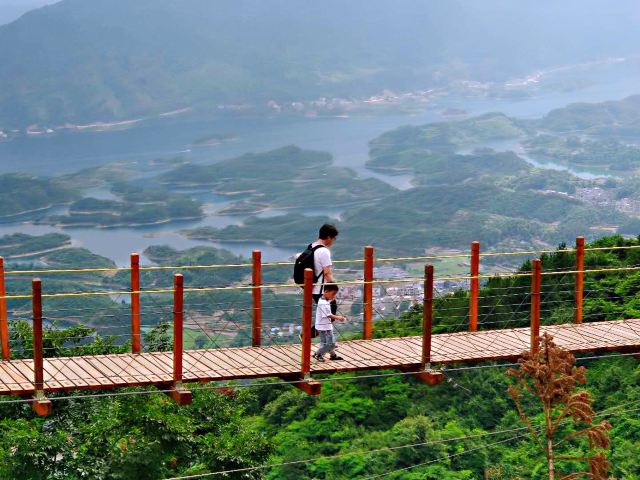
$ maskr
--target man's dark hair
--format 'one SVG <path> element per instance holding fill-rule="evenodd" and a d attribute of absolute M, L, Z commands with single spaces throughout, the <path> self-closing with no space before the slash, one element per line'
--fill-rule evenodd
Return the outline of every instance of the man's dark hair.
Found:
<path fill-rule="evenodd" d="M 325 224 L 320 227 L 319 234 L 319 238 L 323 240 L 324 240 L 330 237 L 334 238 L 338 236 L 338 231 L 335 225 L 329 224 Z"/>
<path fill-rule="evenodd" d="M 325 292 L 328 291 L 339 291 L 339 288 L 337 284 L 333 283 L 328 283 L 323 286 Z"/>

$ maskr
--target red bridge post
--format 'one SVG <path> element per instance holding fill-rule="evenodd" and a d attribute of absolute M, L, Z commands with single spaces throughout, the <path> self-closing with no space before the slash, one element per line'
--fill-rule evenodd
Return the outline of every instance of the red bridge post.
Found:
<path fill-rule="evenodd" d="M 321 383 L 310 378 L 311 366 L 311 339 L 312 309 L 313 299 L 312 295 L 313 287 L 313 269 L 306 268 L 304 274 L 304 282 L 302 308 L 301 355 L 301 370 L 299 375 L 280 375 L 286 380 L 294 380 L 293 385 L 306 393 L 310 395 L 317 395 L 321 393 Z"/>
<path fill-rule="evenodd" d="M 430 367 L 431 357 L 432 326 L 433 310 L 433 293 L 434 267 L 431 265 L 426 265 L 424 273 L 424 291 L 423 308 L 422 343 L 422 353 L 421 370 L 425 370 Z"/>
<path fill-rule="evenodd" d="M 363 288 L 363 338 L 366 340 L 373 338 L 373 276 L 374 254 L 374 246 L 364 246 L 364 270 L 363 279 L 364 283 Z"/>
<path fill-rule="evenodd" d="M 261 284 L 262 280 L 261 269 L 261 250 L 254 250 L 252 256 L 253 263 L 252 268 L 252 286 L 254 287 L 252 290 L 253 310 L 252 323 L 252 347 L 258 347 L 261 345 L 262 329 L 261 323 L 262 319 Z"/>
<path fill-rule="evenodd" d="M 473 332 L 478 330 L 479 296 L 479 280 L 478 276 L 479 274 L 480 252 L 480 243 L 476 241 L 471 243 L 470 274 L 471 275 L 470 284 L 469 325 L 469 330 Z"/>
<path fill-rule="evenodd" d="M 310 375 L 311 350 L 311 336 L 312 314 L 312 306 L 313 300 L 312 296 L 313 284 L 313 272 L 311 268 L 306 268 L 304 274 L 303 306 L 302 317 L 302 328 L 301 363 L 301 374 L 304 379 Z"/>
<path fill-rule="evenodd" d="M 426 264 L 424 272 L 423 297 L 423 314 L 422 337 L 422 353 L 420 371 L 414 374 L 417 379 L 430 385 L 437 385 L 443 381 L 443 373 L 438 371 L 433 371 L 430 366 L 431 358 L 432 332 L 433 308 L 434 274 L 434 267 Z"/>
<path fill-rule="evenodd" d="M 173 311 L 173 386 L 172 390 L 168 392 L 170 397 L 180 405 L 185 405 L 192 402 L 192 392 L 183 388 L 183 321 L 184 299 L 183 274 L 174 274 Z"/>
<path fill-rule="evenodd" d="M 33 346 L 34 378 L 35 395 L 34 400 L 31 404 L 35 413 L 41 416 L 45 416 L 50 414 L 52 409 L 51 401 L 46 399 L 44 391 L 43 345 L 42 305 L 42 293 L 41 280 L 37 278 L 32 281 Z"/>
<path fill-rule="evenodd" d="M 299 373 L 293 374 L 281 374 L 280 377 L 287 381 L 291 381 L 292 385 L 310 395 L 317 395 L 321 393 L 321 383 L 311 379 L 310 375 L 311 369 L 311 334 L 313 295 L 313 269 L 307 268 L 304 272 L 303 296 L 302 303 L 301 348 L 301 369 Z"/>
<path fill-rule="evenodd" d="M 9 337 L 8 320 L 6 294 L 4 264 L 3 257 L 0 256 L 0 336 L 2 355 L 2 360 L 10 360 L 10 352 Z"/>
<path fill-rule="evenodd" d="M 139 258 L 139 253 L 131 253 L 130 258 L 130 267 L 131 311 L 132 350 L 133 353 L 140 353 L 141 349 L 140 324 L 140 281 Z"/>
<path fill-rule="evenodd" d="M 575 323 L 578 324 L 582 323 L 583 317 L 583 302 L 584 280 L 584 244 L 585 242 L 584 237 L 580 236 L 576 238 L 576 266 L 575 289 Z"/>
<path fill-rule="evenodd" d="M 534 353 L 538 351 L 538 339 L 540 335 L 540 324 L 541 280 L 542 265 L 540 259 L 536 259 L 531 262 L 532 266 L 532 278 L 531 283 L 532 287 L 531 294 L 531 338 L 530 343 L 531 352 Z"/>

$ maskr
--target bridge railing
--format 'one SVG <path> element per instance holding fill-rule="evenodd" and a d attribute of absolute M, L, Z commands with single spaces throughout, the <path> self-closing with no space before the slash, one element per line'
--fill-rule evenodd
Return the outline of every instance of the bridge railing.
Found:
<path fill-rule="evenodd" d="M 516 320 L 521 323 L 527 310 L 531 333 L 531 345 L 536 345 L 535 338 L 539 335 L 541 316 L 544 312 L 544 276 L 560 275 L 571 280 L 555 286 L 567 286 L 573 305 L 573 321 L 578 324 L 585 320 L 583 305 L 585 296 L 584 274 L 601 274 L 639 270 L 638 266 L 584 269 L 585 252 L 611 251 L 638 249 L 639 245 L 585 248 L 583 238 L 578 236 L 574 249 L 530 250 L 507 252 L 482 252 L 478 242 L 473 242 L 468 253 L 375 259 L 374 247 L 365 247 L 362 259 L 340 260 L 333 262 L 338 266 L 350 263 L 363 266 L 355 280 L 337 282 L 340 286 L 357 288 L 361 294 L 362 319 L 359 326 L 362 339 L 371 339 L 374 335 L 374 319 L 387 316 L 376 303 L 376 289 L 395 288 L 403 284 L 420 284 L 422 288 L 414 289 L 410 303 L 422 305 L 422 365 L 428 365 L 431 355 L 431 339 L 439 320 L 438 301 L 449 293 L 438 291 L 437 284 L 449 281 L 467 287 L 468 295 L 455 308 L 466 311 L 461 326 L 470 331 L 476 331 L 485 326 L 501 322 L 482 321 L 498 314 L 496 304 L 481 296 L 481 284 L 497 278 L 527 279 L 519 284 L 510 286 L 511 292 L 504 293 L 517 298 L 520 315 Z M 260 251 L 254 251 L 251 263 L 226 265 L 141 266 L 138 254 L 132 254 L 130 267 L 71 269 L 6 270 L 0 257 L 0 333 L 3 359 L 7 360 L 11 358 L 7 302 L 14 300 L 31 300 L 32 307 L 34 359 L 39 364 L 42 360 L 42 320 L 47 318 L 46 308 L 43 313 L 42 300 L 52 299 L 96 297 L 128 297 L 129 303 L 131 351 L 138 354 L 142 349 L 141 334 L 144 312 L 143 296 L 173 296 L 173 304 L 167 300 L 148 314 L 165 315 L 165 321 L 172 324 L 174 357 L 182 357 L 185 326 L 194 325 L 206 333 L 206 329 L 190 318 L 184 306 L 184 295 L 229 292 L 244 292 L 252 301 L 244 310 L 251 322 L 250 330 L 251 346 L 263 346 L 271 325 L 264 323 L 265 306 L 263 296 L 264 292 L 301 292 L 292 282 L 268 283 L 263 282 L 265 267 L 292 268 L 292 262 L 262 262 Z M 129 273 L 129 289 L 96 291 L 42 293 L 42 281 L 34 282 L 33 293 L 7 293 L 5 278 L 26 277 L 38 275 L 48 278 L 54 275 L 99 273 L 105 275 L 116 275 Z M 247 274 L 239 281 L 232 284 L 213 286 L 185 285 L 185 277 L 181 277 L 180 284 L 175 276 L 173 286 L 156 286 L 144 288 L 144 273 L 160 272 L 217 271 L 222 269 L 241 270 Z M 433 265 L 428 266 L 422 275 L 404 278 L 386 278 L 375 274 L 375 266 L 380 265 L 435 262 L 446 259 L 460 259 L 468 263 L 469 274 L 436 276 Z M 482 273 L 481 259 L 511 258 L 517 255 L 524 258 L 554 254 L 571 255 L 565 269 L 543 272 L 540 260 L 532 260 L 531 270 L 506 273 Z M 301 333 L 302 343 L 300 367 L 302 374 L 308 374 L 310 367 L 311 338 L 308 334 L 312 320 L 312 303 L 307 299 L 312 286 L 307 278 L 302 294 L 302 318 L 290 318 Z M 238 311 L 238 307 L 229 307 L 228 311 Z M 508 326 L 512 318 L 501 323 Z"/>

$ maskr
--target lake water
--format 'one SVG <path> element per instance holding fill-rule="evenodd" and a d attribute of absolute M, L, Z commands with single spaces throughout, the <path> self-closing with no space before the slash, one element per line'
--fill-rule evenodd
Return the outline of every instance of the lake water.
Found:
<path fill-rule="evenodd" d="M 22 171 L 42 175 L 57 175 L 120 160 L 148 160 L 179 155 L 191 161 L 211 163 L 252 151 L 263 151 L 292 144 L 305 148 L 329 151 L 337 165 L 351 167 L 361 178 L 376 177 L 400 189 L 411 188 L 411 179 L 408 175 L 392 176 L 375 173 L 365 168 L 368 152 L 368 142 L 385 131 L 407 124 L 416 125 L 443 120 L 442 110 L 453 108 L 462 109 L 473 115 L 494 111 L 521 118 L 535 118 L 573 102 L 595 102 L 620 99 L 640 92 L 640 62 L 634 61 L 612 62 L 589 66 L 580 66 L 556 71 L 543 77 L 543 88 L 526 99 L 478 98 L 451 94 L 440 98 L 420 114 L 401 114 L 355 115 L 347 118 L 246 118 L 230 120 L 188 117 L 176 117 L 145 121 L 130 130 L 101 132 L 63 133 L 50 137 L 21 137 L 9 142 L 0 143 L 0 173 Z M 208 225 L 218 227 L 240 223 L 242 218 L 214 214 L 229 201 L 209 192 L 200 192 L 209 215 L 202 221 L 134 229 L 68 229 L 62 231 L 71 235 L 75 244 L 115 260 L 119 265 L 126 265 L 130 251 L 143 251 L 149 245 L 167 244 L 179 249 L 211 243 L 186 239 L 177 232 L 182 229 Z M 284 249 L 257 243 L 221 243 L 212 245 L 226 248 L 238 254 L 249 255 L 254 248 L 262 249 L 265 261 L 282 260 L 294 253 L 291 249 Z M 61 230 L 54 227 L 14 223 L 0 225 L 0 235 L 17 232 L 39 234 Z M 214 134 L 234 136 L 235 140 L 214 146 L 193 147 L 194 140 Z M 577 79 L 584 85 L 580 90 L 563 87 Z M 145 167 L 141 175 L 157 174 L 159 170 Z M 340 211 L 334 210 L 328 213 L 338 219 Z M 574 172 L 581 175 L 599 174 L 588 171 Z M 284 212 L 273 211 L 261 215 L 273 215 Z M 319 214 L 323 212 L 302 210 L 309 214 Z M 554 168 L 558 166 L 539 164 L 544 168 Z M 310 240 L 304 237 L 300 245 Z"/>

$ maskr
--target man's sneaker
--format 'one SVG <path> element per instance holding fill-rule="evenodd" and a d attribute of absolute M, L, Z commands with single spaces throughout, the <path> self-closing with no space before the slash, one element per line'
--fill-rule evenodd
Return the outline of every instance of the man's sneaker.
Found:
<path fill-rule="evenodd" d="M 336 354 L 332 354 L 331 356 L 330 354 L 330 360 L 335 361 L 344 360 L 344 358 Z"/>
<path fill-rule="evenodd" d="M 320 362 L 324 362 L 325 360 L 323 356 L 322 355 L 320 356 L 314 353 L 312 356 L 315 359 Z"/>

